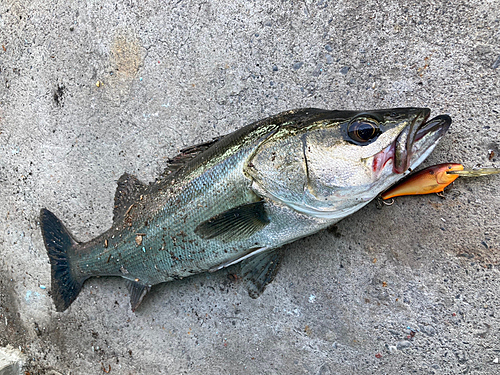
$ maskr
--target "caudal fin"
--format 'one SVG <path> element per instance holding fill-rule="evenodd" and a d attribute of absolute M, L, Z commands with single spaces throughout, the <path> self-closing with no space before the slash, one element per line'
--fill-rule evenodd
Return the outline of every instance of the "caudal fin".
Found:
<path fill-rule="evenodd" d="M 67 309 L 71 303 L 75 300 L 81 289 L 84 280 L 76 279 L 71 272 L 67 252 L 71 247 L 77 244 L 60 220 L 51 212 L 46 209 L 41 209 L 40 216 L 40 222 L 42 234 L 51 265 L 51 289 L 52 295 L 57 312 L 61 312 Z"/>

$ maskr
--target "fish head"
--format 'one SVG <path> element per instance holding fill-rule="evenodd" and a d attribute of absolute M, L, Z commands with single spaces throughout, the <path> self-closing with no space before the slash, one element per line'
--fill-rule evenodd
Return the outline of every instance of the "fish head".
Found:
<path fill-rule="evenodd" d="M 429 155 L 450 126 L 451 118 L 445 115 L 436 117 L 429 121 L 430 110 L 426 108 L 399 108 L 359 112 L 349 111 L 334 111 L 312 112 L 310 116 L 306 116 L 297 124 L 292 123 L 282 127 L 261 145 L 254 155 L 247 170 L 254 182 L 252 186 L 257 193 L 269 197 L 311 216 L 329 219 L 340 219 L 356 211 L 418 166 Z"/>

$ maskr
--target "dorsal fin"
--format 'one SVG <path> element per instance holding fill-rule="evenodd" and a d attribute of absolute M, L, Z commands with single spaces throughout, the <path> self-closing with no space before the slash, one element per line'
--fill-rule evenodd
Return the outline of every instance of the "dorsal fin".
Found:
<path fill-rule="evenodd" d="M 117 183 L 117 188 L 114 199 L 113 222 L 123 219 L 130 207 L 140 196 L 145 191 L 146 185 L 141 182 L 134 176 L 127 173 L 124 173 L 119 179 Z"/>
<path fill-rule="evenodd" d="M 181 149 L 179 154 L 172 158 L 167 161 L 167 166 L 164 170 L 162 174 L 156 180 L 161 180 L 180 169 L 180 168 L 200 154 L 222 138 L 222 137 L 216 137 L 209 141 Z"/>

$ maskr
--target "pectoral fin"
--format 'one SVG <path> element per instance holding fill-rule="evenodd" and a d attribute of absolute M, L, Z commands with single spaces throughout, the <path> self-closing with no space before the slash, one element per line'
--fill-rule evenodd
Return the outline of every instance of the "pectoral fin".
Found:
<path fill-rule="evenodd" d="M 258 201 L 236 207 L 221 213 L 198 225 L 194 233 L 205 239 L 219 239 L 223 241 L 240 240 L 249 237 L 266 226 L 270 221 L 265 210 L 264 201 Z"/>
<path fill-rule="evenodd" d="M 129 291 L 130 295 L 130 299 L 131 307 L 132 311 L 135 311 L 142 301 L 144 297 L 151 288 L 151 286 L 142 284 L 138 282 L 130 280 L 127 280 L 127 287 Z"/>
<path fill-rule="evenodd" d="M 272 282 L 277 273 L 284 255 L 283 250 L 274 250 L 259 254 L 246 260 L 241 263 L 241 275 L 246 282 L 249 295 L 252 298 L 258 298 L 262 293 L 267 285 Z"/>

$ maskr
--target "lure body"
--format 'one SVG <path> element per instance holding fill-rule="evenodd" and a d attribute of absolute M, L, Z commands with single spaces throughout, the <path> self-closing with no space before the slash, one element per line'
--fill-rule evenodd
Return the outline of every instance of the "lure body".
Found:
<path fill-rule="evenodd" d="M 424 169 L 411 176 L 382 194 L 381 196 L 384 200 L 400 196 L 409 195 L 419 195 L 435 193 L 441 193 L 444 189 L 458 178 L 459 174 L 453 174 L 448 172 L 463 171 L 465 167 L 461 164 L 455 163 L 445 163 L 432 166 Z"/>

